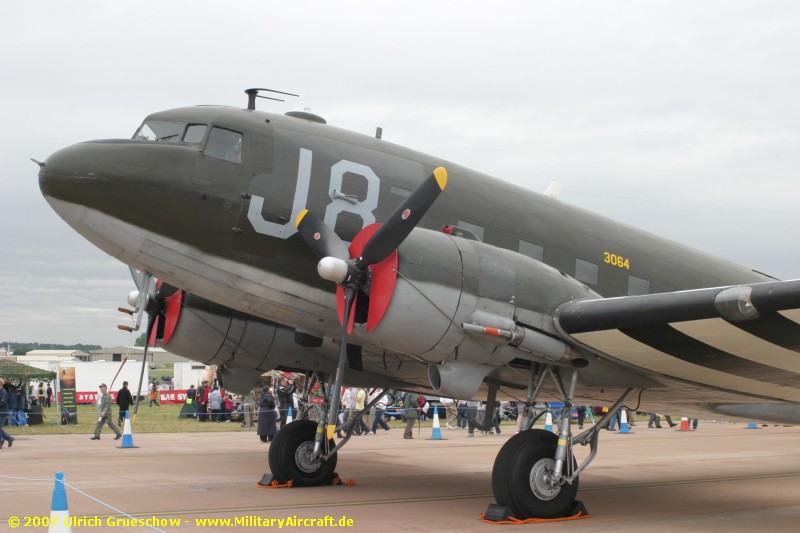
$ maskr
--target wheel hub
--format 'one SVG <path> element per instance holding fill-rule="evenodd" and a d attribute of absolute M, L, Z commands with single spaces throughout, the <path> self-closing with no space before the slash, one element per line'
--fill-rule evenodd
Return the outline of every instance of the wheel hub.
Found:
<path fill-rule="evenodd" d="M 548 501 L 554 498 L 559 494 L 561 487 L 555 477 L 553 472 L 555 463 L 555 460 L 550 458 L 543 458 L 534 464 L 531 470 L 529 478 L 530 487 L 534 495 L 539 499 L 544 501 Z"/>
<path fill-rule="evenodd" d="M 297 447 L 295 454 L 295 462 L 298 468 L 305 473 L 312 473 L 317 471 L 321 465 L 321 461 L 319 457 L 315 456 L 314 451 L 314 441 L 306 441 Z"/>

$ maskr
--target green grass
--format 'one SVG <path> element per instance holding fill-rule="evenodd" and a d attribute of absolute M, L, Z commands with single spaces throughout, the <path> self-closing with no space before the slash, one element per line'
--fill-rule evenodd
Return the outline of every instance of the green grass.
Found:
<path fill-rule="evenodd" d="M 133 408 L 131 408 L 132 432 L 137 433 L 172 433 L 195 432 L 239 432 L 246 431 L 239 422 L 201 423 L 194 419 L 182 419 L 178 417 L 182 405 L 171 404 L 158 407 L 147 407 L 148 401 L 142 401 L 134 421 Z M 54 408 L 44 408 L 45 417 L 43 425 L 29 426 L 24 428 L 17 427 L 5 428 L 13 436 L 30 435 L 87 434 L 93 433 L 98 417 L 97 405 L 79 405 L 78 410 L 78 424 L 62 426 L 58 425 L 60 421 Z M 433 426 L 431 420 L 415 423 L 415 428 L 429 429 Z M 392 429 L 405 428 L 405 423 L 397 420 L 387 421 Z M 504 421 L 501 426 L 515 429 L 515 422 Z M 117 422 L 118 408 L 114 405 L 112 421 Z M 440 419 L 440 424 L 443 429 L 446 424 L 445 420 Z M 110 433 L 110 429 L 106 426 L 103 432 Z M 55 420 L 55 424 L 51 424 L 51 420 Z"/>
<path fill-rule="evenodd" d="M 132 429 L 134 433 L 187 432 L 226 432 L 247 431 L 237 422 L 209 423 L 201 423 L 194 419 L 179 419 L 179 415 L 182 405 L 163 405 L 159 407 L 148 407 L 146 401 L 139 405 L 138 413 L 134 422 L 133 408 L 131 408 Z M 23 428 L 18 427 L 6 428 L 9 433 L 16 436 L 23 435 L 80 434 L 91 434 L 94 430 L 98 417 L 97 405 L 79 405 L 78 410 L 78 424 L 59 426 L 60 419 L 56 414 L 55 408 L 44 408 L 46 417 L 42 425 L 30 426 Z M 116 405 L 113 409 L 113 422 L 117 422 L 118 410 Z M 110 433 L 110 429 L 106 425 L 104 432 Z M 51 420 L 55 420 L 55 424 L 51 424 Z"/>

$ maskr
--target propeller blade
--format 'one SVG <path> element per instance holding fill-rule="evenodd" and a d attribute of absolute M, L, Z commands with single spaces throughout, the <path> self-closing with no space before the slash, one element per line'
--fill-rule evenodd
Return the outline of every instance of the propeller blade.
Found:
<path fill-rule="evenodd" d="M 343 322 L 341 337 L 341 343 L 337 369 L 335 374 L 328 415 L 328 434 L 332 435 L 338 424 L 338 412 L 346 360 L 347 354 L 347 346 L 349 321 L 346 318 Z M 349 317 L 357 291 L 351 287 L 345 287 L 345 304 L 344 309 L 345 317 Z"/>
<path fill-rule="evenodd" d="M 362 256 L 357 262 L 357 266 L 360 270 L 366 266 L 378 263 L 398 248 L 425 214 L 445 187 L 447 183 L 447 171 L 442 167 L 438 167 L 388 218 L 384 224 L 379 228 L 365 246 Z"/>
<path fill-rule="evenodd" d="M 146 329 L 145 345 L 144 346 L 142 362 L 140 373 L 139 385 L 137 390 L 133 416 L 135 421 L 141 397 L 140 393 L 144 377 L 144 372 L 147 362 L 147 358 L 149 341 L 158 321 L 158 313 L 154 312 L 148 314 L 148 321 Z"/>
<path fill-rule="evenodd" d="M 322 258 L 327 257 L 334 257 L 339 259 L 346 260 L 350 258 L 347 246 L 345 244 L 334 231 L 321 220 L 312 214 L 307 210 L 302 210 L 298 216 L 295 223 L 297 229 L 305 241 L 318 257 Z"/>

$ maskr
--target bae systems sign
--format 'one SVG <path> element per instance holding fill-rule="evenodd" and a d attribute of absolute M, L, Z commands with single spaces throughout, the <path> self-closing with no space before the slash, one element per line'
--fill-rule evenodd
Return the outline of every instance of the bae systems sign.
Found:
<path fill-rule="evenodd" d="M 159 392 L 160 396 L 159 404 L 182 404 L 186 402 L 186 390 L 164 390 Z M 97 403 L 97 399 L 98 391 L 92 392 L 76 392 L 76 404 L 88 404 Z M 112 396 L 112 400 L 115 404 L 116 402 L 117 391 L 111 391 L 108 393 Z"/>

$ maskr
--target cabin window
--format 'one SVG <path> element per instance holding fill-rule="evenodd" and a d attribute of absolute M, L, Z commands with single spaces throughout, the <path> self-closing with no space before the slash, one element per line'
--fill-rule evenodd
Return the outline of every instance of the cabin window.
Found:
<path fill-rule="evenodd" d="M 237 163 L 241 162 L 243 137 L 241 133 L 221 128 L 213 127 L 211 131 L 205 150 L 205 155 L 224 160 Z"/>
<path fill-rule="evenodd" d="M 146 121 L 137 131 L 133 138 L 137 140 L 163 141 L 170 142 L 180 142 L 185 127 L 185 123 L 181 123 L 162 121 Z"/>
<path fill-rule="evenodd" d="M 534 259 L 541 262 L 543 261 L 543 256 L 544 248 L 541 246 L 524 240 L 520 240 L 519 245 L 519 253 Z"/>
<path fill-rule="evenodd" d="M 645 295 L 650 294 L 650 282 L 646 280 L 630 275 L 628 281 L 628 295 L 632 296 L 639 295 Z"/>
<path fill-rule="evenodd" d="M 581 259 L 576 259 L 575 278 L 579 281 L 592 285 L 598 285 L 598 275 L 599 269 L 598 265 Z"/>
<path fill-rule="evenodd" d="M 206 124 L 189 124 L 184 135 L 183 141 L 187 143 L 200 144 L 204 139 L 207 128 Z"/>

